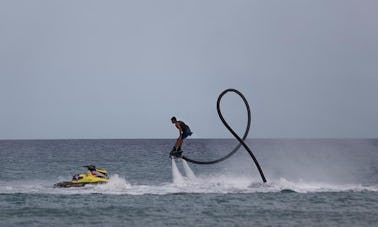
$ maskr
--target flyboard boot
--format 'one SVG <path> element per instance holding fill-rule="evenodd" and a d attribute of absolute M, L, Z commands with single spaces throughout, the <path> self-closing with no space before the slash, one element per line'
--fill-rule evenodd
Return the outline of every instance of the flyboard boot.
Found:
<path fill-rule="evenodd" d="M 183 151 L 182 152 L 181 147 L 179 147 L 176 149 L 175 145 L 172 150 L 169 155 L 169 156 L 171 159 L 174 158 L 180 158 L 184 155 L 182 155 Z"/>

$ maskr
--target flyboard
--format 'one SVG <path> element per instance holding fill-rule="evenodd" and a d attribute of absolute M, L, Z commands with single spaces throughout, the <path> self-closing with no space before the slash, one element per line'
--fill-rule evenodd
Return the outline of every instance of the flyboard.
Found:
<path fill-rule="evenodd" d="M 170 159 L 175 158 L 182 158 L 183 156 L 183 151 L 171 151 L 169 155 L 169 158 L 172 158 Z"/>

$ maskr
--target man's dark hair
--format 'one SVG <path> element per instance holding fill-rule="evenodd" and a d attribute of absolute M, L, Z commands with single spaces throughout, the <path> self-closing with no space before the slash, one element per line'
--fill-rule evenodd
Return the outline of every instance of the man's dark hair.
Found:
<path fill-rule="evenodd" d="M 172 121 L 177 121 L 176 117 L 172 117 L 171 120 Z"/>

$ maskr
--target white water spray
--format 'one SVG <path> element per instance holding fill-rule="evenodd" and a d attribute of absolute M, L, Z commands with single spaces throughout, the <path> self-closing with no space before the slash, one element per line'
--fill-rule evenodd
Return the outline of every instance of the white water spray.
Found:
<path fill-rule="evenodd" d="M 181 159 L 183 164 L 183 166 L 185 173 L 186 177 L 187 177 L 192 180 L 197 178 L 196 177 L 195 175 L 188 164 L 184 159 Z"/>
<path fill-rule="evenodd" d="M 177 167 L 175 160 L 172 157 L 172 171 L 173 183 L 177 185 L 182 185 L 184 183 L 184 179 Z"/>

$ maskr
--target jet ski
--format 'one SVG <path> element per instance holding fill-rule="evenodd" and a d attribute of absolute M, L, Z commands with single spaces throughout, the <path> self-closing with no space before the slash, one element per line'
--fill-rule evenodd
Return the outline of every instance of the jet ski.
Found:
<path fill-rule="evenodd" d="M 82 166 L 87 168 L 89 170 L 88 171 L 84 173 L 76 174 L 73 176 L 71 181 L 65 181 L 54 184 L 54 187 L 64 188 L 77 187 L 82 187 L 88 184 L 98 184 L 107 183 L 109 179 L 108 174 L 106 170 L 102 168 L 97 168 L 93 165 L 90 165 L 86 166 Z"/>

